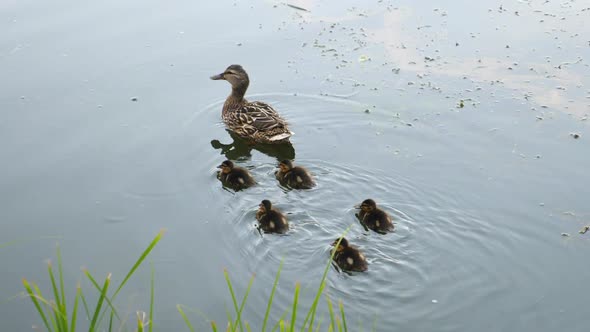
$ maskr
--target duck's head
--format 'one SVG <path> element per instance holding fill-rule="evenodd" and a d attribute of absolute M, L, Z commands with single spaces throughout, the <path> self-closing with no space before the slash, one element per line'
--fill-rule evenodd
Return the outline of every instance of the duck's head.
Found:
<path fill-rule="evenodd" d="M 221 169 L 221 172 L 224 174 L 230 173 L 234 167 L 234 166 L 233 162 L 229 160 L 226 160 L 222 162 L 217 168 Z"/>
<path fill-rule="evenodd" d="M 248 75 L 241 65 L 234 64 L 229 66 L 223 73 L 209 77 L 213 80 L 226 80 L 231 84 L 233 89 L 239 88 L 244 90 L 248 87 L 249 83 L 249 79 Z"/>
<path fill-rule="evenodd" d="M 339 240 L 341 241 L 336 249 L 337 252 L 343 250 L 349 246 L 348 242 L 346 238 L 342 237 L 341 240 L 338 237 L 331 245 L 331 246 L 335 246 L 337 245 Z"/>
<path fill-rule="evenodd" d="M 283 160 L 279 163 L 278 167 L 281 171 L 281 172 L 285 173 L 292 169 L 293 167 L 293 165 L 291 161 L 289 160 Z"/>
<path fill-rule="evenodd" d="M 260 203 L 259 208 L 258 212 L 265 213 L 271 210 L 272 208 L 272 203 L 268 200 L 264 200 Z"/>
<path fill-rule="evenodd" d="M 374 200 L 370 199 L 366 199 L 356 208 L 358 208 L 365 212 L 370 212 L 376 209 L 377 207 L 376 203 Z"/>

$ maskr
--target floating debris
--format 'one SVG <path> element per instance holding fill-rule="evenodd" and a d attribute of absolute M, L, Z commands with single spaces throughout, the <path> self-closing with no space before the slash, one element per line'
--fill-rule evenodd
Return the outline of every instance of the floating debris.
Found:
<path fill-rule="evenodd" d="M 561 233 L 561 236 L 565 237 L 569 237 L 571 235 L 568 233 Z"/>
<path fill-rule="evenodd" d="M 457 108 L 464 108 L 464 100 L 460 100 L 459 104 L 458 104 Z"/>
<path fill-rule="evenodd" d="M 132 96 L 131 101 L 136 102 L 138 101 L 138 97 L 133 97 Z"/>
<path fill-rule="evenodd" d="M 581 138 L 580 137 L 581 135 L 577 133 L 570 133 L 570 137 L 571 136 L 575 139 Z"/>
<path fill-rule="evenodd" d="M 305 9 L 305 8 L 290 4 L 287 3 L 286 5 L 289 7 L 290 7 L 297 10 L 308 12 L 310 12 L 309 10 Z"/>
<path fill-rule="evenodd" d="M 358 60 L 358 61 L 362 63 L 363 62 L 369 61 L 372 59 L 369 56 L 365 55 L 361 55 Z"/>
<path fill-rule="evenodd" d="M 586 225 L 588 226 L 584 226 L 579 232 L 580 234 L 584 234 L 590 230 L 590 225 Z"/>

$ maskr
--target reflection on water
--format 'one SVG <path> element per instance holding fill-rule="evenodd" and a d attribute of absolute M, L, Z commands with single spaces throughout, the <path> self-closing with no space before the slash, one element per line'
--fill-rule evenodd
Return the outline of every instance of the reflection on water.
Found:
<path fill-rule="evenodd" d="M 251 159 L 251 150 L 256 150 L 269 156 L 275 158 L 279 161 L 286 159 L 295 159 L 295 150 L 292 143 L 288 142 L 277 144 L 259 144 L 253 143 L 240 137 L 232 131 L 228 130 L 227 131 L 234 142 L 225 144 L 216 139 L 211 141 L 211 146 L 216 150 L 220 150 L 221 154 L 225 155 L 227 159 L 233 160 L 246 159 Z"/>

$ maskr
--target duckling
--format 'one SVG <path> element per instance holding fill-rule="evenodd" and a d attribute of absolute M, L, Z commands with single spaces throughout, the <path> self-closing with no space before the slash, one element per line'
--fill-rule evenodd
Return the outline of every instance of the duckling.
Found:
<path fill-rule="evenodd" d="M 221 169 L 218 173 L 218 177 L 222 182 L 223 184 L 236 190 L 241 190 L 253 186 L 256 182 L 250 174 L 246 169 L 236 166 L 235 167 L 233 162 L 229 160 L 225 160 L 217 167 Z"/>
<path fill-rule="evenodd" d="M 334 254 L 333 259 L 340 269 L 347 271 L 362 272 L 368 270 L 368 265 L 365 257 L 356 247 L 350 246 L 346 238 L 342 238 L 338 247 L 333 249 Z M 338 244 L 339 239 L 337 239 L 330 245 L 335 246 Z"/>
<path fill-rule="evenodd" d="M 388 232 L 393 231 L 394 227 L 391 217 L 384 211 L 378 208 L 374 200 L 370 199 L 365 199 L 357 208 L 361 210 L 356 215 L 359 220 L 364 227 L 372 230 L 378 233 L 383 234 Z"/>
<path fill-rule="evenodd" d="M 257 101 L 249 102 L 243 98 L 249 85 L 249 77 L 245 70 L 239 65 L 230 65 L 223 73 L 211 77 L 212 80 L 226 80 L 232 85 L 232 93 L 227 98 L 222 109 L 222 118 L 227 127 L 241 137 L 256 143 L 277 144 L 289 142 L 289 139 L 292 133 L 289 129 L 286 121 L 269 105 L 263 102 Z"/>
<path fill-rule="evenodd" d="M 259 229 L 265 232 L 270 233 L 279 233 L 281 234 L 287 232 L 289 228 L 288 222 L 286 218 L 279 210 L 272 208 L 272 203 L 268 200 L 263 200 L 260 204 L 258 210 L 256 214 L 256 218 L 259 223 Z"/>
<path fill-rule="evenodd" d="M 305 168 L 298 166 L 294 166 L 290 160 L 282 160 L 278 166 L 279 170 L 275 174 L 278 181 L 282 184 L 290 187 L 294 189 L 309 189 L 315 186 L 315 182 L 310 174 Z"/>

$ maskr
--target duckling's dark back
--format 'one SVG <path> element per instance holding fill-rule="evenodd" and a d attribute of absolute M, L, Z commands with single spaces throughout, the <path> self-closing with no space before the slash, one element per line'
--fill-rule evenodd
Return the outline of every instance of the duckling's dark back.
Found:
<path fill-rule="evenodd" d="M 268 211 L 263 215 L 259 218 L 260 227 L 263 231 L 271 233 L 285 233 L 289 228 L 288 223 L 285 217 L 279 212 L 273 209 L 273 210 Z"/>
<path fill-rule="evenodd" d="M 315 183 L 311 176 L 306 169 L 298 166 L 295 166 L 288 172 L 283 176 L 283 180 L 286 184 L 292 188 L 297 189 L 310 189 L 315 186 Z"/>
<path fill-rule="evenodd" d="M 359 215 L 361 222 L 365 224 L 369 228 L 375 231 L 380 233 L 393 231 L 394 227 L 390 216 L 386 212 L 378 208 L 370 212 L 361 211 Z"/>
<path fill-rule="evenodd" d="M 248 171 L 242 168 L 234 167 L 229 174 L 221 174 L 220 176 L 221 180 L 225 182 L 228 185 L 236 189 L 240 189 L 247 188 L 254 185 L 255 181 Z"/>
<path fill-rule="evenodd" d="M 351 271 L 362 272 L 368 270 L 368 265 L 364 256 L 359 250 L 353 247 L 345 247 L 342 251 L 337 253 L 334 258 L 338 266 L 342 269 L 347 271 Z"/>

